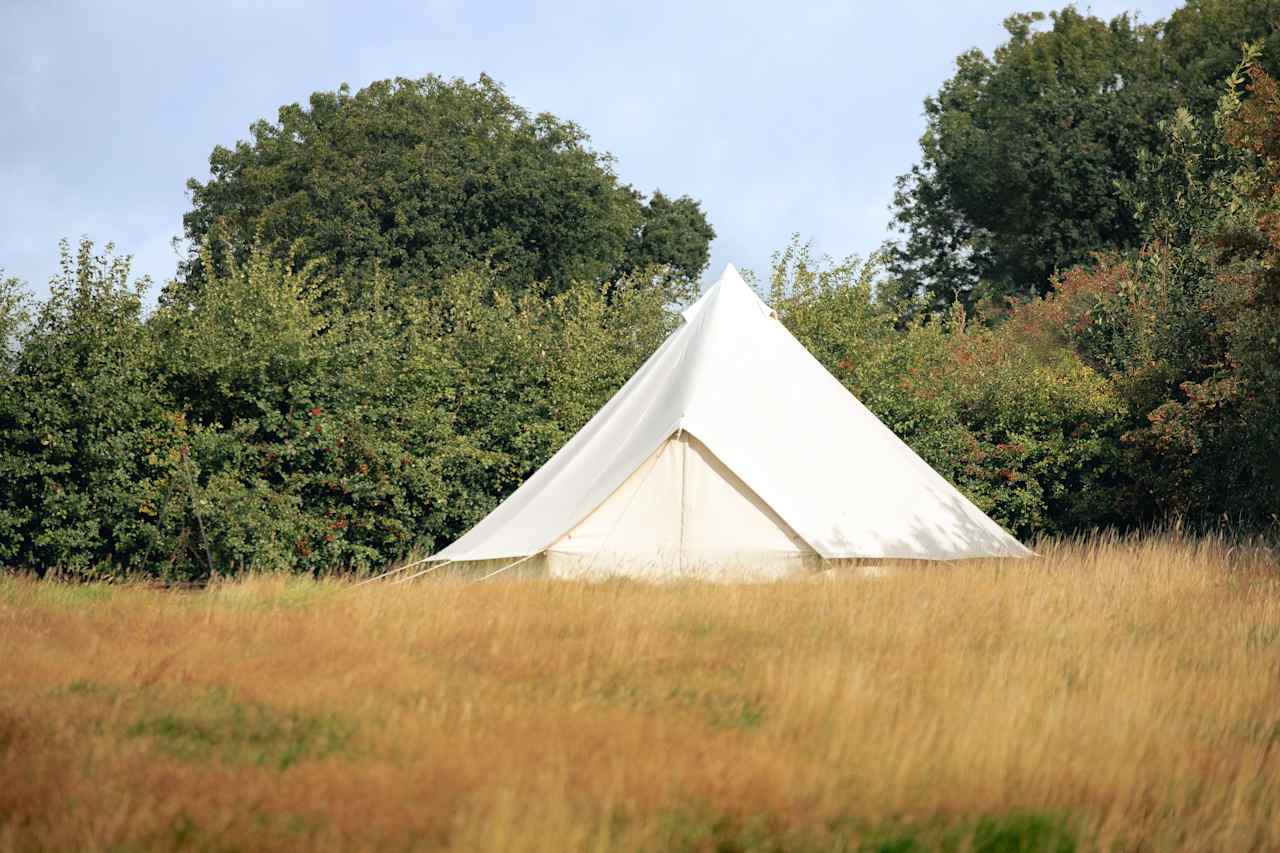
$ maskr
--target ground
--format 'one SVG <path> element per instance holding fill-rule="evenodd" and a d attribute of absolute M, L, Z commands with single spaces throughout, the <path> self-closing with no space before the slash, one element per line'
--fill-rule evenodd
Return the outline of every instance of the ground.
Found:
<path fill-rule="evenodd" d="M 886 575 L 829 582 L 731 586 L 436 581 L 395 586 L 259 576 L 192 592 L 0 578 L 0 850 L 229 850 L 318 849 L 607 850 L 1276 850 L 1280 840 L 1280 567 L 1264 549 L 1165 537 L 1040 544 L 1040 560 L 894 567 Z"/>

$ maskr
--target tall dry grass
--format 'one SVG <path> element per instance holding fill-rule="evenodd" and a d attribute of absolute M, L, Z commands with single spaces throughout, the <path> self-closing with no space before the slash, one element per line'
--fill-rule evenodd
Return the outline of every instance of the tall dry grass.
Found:
<path fill-rule="evenodd" d="M 0 850 L 333 849 L 980 849 L 1280 850 L 1280 571 L 1269 552 L 1208 541 L 1149 538 L 1040 544 L 1041 560 L 901 568 L 883 579 L 737 587 L 445 581 L 392 588 L 260 576 L 194 593 L 0 580 Z"/>

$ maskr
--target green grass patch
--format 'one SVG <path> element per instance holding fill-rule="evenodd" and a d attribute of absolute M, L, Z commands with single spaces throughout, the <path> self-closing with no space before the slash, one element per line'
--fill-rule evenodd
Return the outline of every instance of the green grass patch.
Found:
<path fill-rule="evenodd" d="M 35 607 L 78 608 L 106 603 L 116 597 L 119 587 L 101 583 L 81 583 L 52 580 L 34 582 L 0 573 L 0 602 L 12 606 Z"/>
<path fill-rule="evenodd" d="M 689 688 L 674 688 L 667 699 L 673 703 L 700 711 L 705 717 L 708 724 L 714 728 L 756 729 L 765 722 L 765 705 L 757 698 L 746 694 Z"/>
<path fill-rule="evenodd" d="M 120 694 L 120 689 L 88 679 L 76 679 L 59 688 L 53 689 L 51 696 L 113 697 Z"/>
<path fill-rule="evenodd" d="M 210 691 L 207 698 L 188 709 L 147 715 L 136 720 L 126 731 L 127 737 L 147 739 L 163 752 L 184 760 L 197 761 L 215 760 L 284 770 L 302 761 L 313 760 L 347 752 L 357 729 L 356 725 L 335 715 L 282 711 L 261 704 L 236 702 L 221 691 Z"/>
<path fill-rule="evenodd" d="M 658 849 L 674 851 L 714 851 L 724 853 L 814 853 L 821 851 L 845 851 L 849 853 L 1026 853 L 1075 853 L 1081 845 L 1065 819 L 1052 813 L 1020 812 L 971 818 L 955 818 L 914 821 L 891 821 L 877 825 L 860 819 L 830 821 L 825 827 L 790 827 L 770 816 L 736 817 L 689 810 L 668 813 L 661 818 Z"/>
<path fill-rule="evenodd" d="M 185 812 L 151 829 L 138 832 L 135 837 L 109 847 L 115 853 L 147 853 L 158 850 L 195 850 L 204 853 L 241 853 L 255 848 L 244 843 L 247 837 L 269 849 L 310 849 L 329 827 L 322 815 L 267 814 L 257 809 L 251 809 L 237 814 L 232 837 L 227 837 L 225 826 L 209 827 Z"/>
<path fill-rule="evenodd" d="M 625 674 L 615 674 L 586 691 L 586 697 L 592 700 L 646 714 L 662 714 L 674 709 L 695 712 L 703 717 L 709 726 L 720 729 L 757 729 L 766 722 L 766 707 L 760 697 L 731 688 L 721 689 L 675 685 L 663 692 L 661 688 Z"/>

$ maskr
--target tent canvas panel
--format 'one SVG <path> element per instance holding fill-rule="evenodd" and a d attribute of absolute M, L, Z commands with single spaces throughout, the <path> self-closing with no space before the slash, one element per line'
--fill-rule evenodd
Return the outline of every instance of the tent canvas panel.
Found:
<path fill-rule="evenodd" d="M 547 550 L 552 575 L 593 576 L 622 575 L 652 579 L 684 577 L 769 579 L 788 575 L 808 565 L 796 558 L 818 556 L 780 517 L 735 475 L 696 437 L 684 430 L 663 443 L 603 504 Z"/>

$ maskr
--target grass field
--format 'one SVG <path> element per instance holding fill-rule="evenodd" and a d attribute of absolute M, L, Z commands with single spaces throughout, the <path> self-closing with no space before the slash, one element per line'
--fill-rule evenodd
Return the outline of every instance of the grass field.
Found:
<path fill-rule="evenodd" d="M 187 592 L 0 579 L 0 850 L 124 850 L 423 849 L 502 850 L 1280 850 L 1280 568 L 1267 551 L 1215 542 L 1152 539 L 1039 545 L 1045 557 L 1022 563 L 902 567 L 878 579 L 735 587 L 449 581 L 368 587 L 264 576 Z"/>

